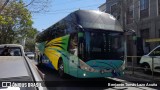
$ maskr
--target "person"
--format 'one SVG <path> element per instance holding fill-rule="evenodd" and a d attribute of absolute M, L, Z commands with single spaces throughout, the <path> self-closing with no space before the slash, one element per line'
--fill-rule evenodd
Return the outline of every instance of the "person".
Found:
<path fill-rule="evenodd" d="M 1 56 L 11 56 L 9 47 L 5 46 L 4 47 L 4 48 L 1 54 Z"/>

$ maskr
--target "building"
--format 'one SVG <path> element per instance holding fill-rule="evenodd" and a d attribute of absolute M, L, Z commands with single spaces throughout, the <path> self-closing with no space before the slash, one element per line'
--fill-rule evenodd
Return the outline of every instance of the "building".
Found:
<path fill-rule="evenodd" d="M 105 12 L 106 12 L 106 3 L 104 3 L 98 7 L 100 11 Z"/>
<path fill-rule="evenodd" d="M 127 48 L 128 54 L 129 55 L 136 55 L 140 56 L 145 54 L 155 47 L 160 44 L 160 0 L 106 0 L 106 3 L 101 5 L 99 8 L 99 10 L 104 11 L 107 13 L 109 13 L 116 17 L 122 24 L 123 17 L 121 16 L 125 15 L 124 16 L 125 25 L 126 29 L 132 29 L 136 31 L 136 40 L 135 42 L 135 37 L 131 36 L 131 35 L 127 37 L 127 44 L 128 50 Z M 105 7 L 107 8 L 104 10 L 102 9 Z M 107 5 L 105 6 L 104 6 L 102 5 Z M 121 8 L 124 7 L 123 9 Z"/>

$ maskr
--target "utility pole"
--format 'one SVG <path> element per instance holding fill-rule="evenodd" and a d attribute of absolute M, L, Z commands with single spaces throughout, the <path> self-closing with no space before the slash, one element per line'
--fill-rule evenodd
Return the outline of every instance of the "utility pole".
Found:
<path fill-rule="evenodd" d="M 125 19 L 126 12 L 125 7 L 126 9 L 125 4 L 125 0 L 120 0 L 121 4 L 121 19 L 122 27 L 125 33 L 124 36 L 124 58 L 126 63 L 127 63 L 127 38 L 126 25 L 125 27 L 126 23 L 126 17 Z M 126 65 L 127 65 L 128 64 L 126 64 Z"/>

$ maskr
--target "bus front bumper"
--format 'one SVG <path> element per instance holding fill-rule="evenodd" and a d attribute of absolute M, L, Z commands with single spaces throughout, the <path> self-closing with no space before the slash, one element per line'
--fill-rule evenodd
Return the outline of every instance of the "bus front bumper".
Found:
<path fill-rule="evenodd" d="M 78 73 L 77 77 L 80 78 L 96 78 L 109 77 L 118 77 L 123 75 L 124 73 L 124 71 L 117 71 L 113 70 L 110 72 L 98 71 L 100 72 L 90 72 L 80 69 L 76 72 Z"/>

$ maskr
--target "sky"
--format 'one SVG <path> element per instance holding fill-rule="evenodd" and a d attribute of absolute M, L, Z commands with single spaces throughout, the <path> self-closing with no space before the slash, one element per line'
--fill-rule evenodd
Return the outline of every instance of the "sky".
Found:
<path fill-rule="evenodd" d="M 76 10 L 80 10 L 78 9 L 85 10 L 98 10 L 98 7 L 104 3 L 105 3 L 106 0 L 51 0 L 51 1 L 48 6 L 50 7 L 47 8 L 47 12 L 39 13 L 32 13 L 32 19 L 34 23 L 33 26 L 35 29 L 36 27 L 38 31 L 42 31 L 49 27 L 57 22 L 62 19 L 70 13 Z"/>

